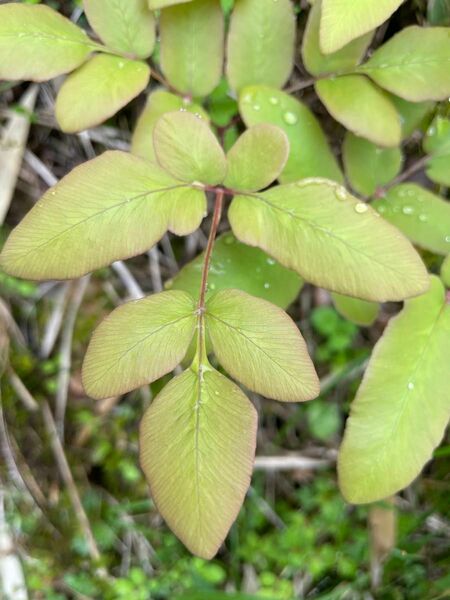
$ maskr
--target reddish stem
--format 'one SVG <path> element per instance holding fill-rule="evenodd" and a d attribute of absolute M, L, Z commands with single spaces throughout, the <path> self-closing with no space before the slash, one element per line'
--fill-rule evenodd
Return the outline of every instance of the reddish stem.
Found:
<path fill-rule="evenodd" d="M 214 209 L 210 231 L 206 249 L 203 267 L 198 308 L 200 312 L 203 312 L 205 307 L 205 299 L 207 287 L 208 274 L 210 266 L 213 248 L 219 224 L 221 219 L 223 204 L 224 190 L 220 189 L 217 189 L 215 199 Z"/>

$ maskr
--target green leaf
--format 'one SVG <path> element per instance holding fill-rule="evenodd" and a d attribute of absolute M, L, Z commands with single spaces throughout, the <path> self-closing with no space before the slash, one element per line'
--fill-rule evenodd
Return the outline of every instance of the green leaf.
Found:
<path fill-rule="evenodd" d="M 283 183 L 287 183 L 309 177 L 325 177 L 343 183 L 343 177 L 336 160 L 318 121 L 308 107 L 290 95 L 276 89 L 265 86 L 251 86 L 242 90 L 239 100 L 239 107 L 241 115 L 248 128 L 260 123 L 269 123 L 283 129 L 288 137 L 290 145 L 290 152 L 288 160 L 280 178 Z"/>
<path fill-rule="evenodd" d="M 203 97 L 209 94 L 219 83 L 222 72 L 224 45 L 224 17 L 219 0 L 195 0 L 195 2 L 185 3 L 170 7 L 163 10 L 160 17 L 161 57 L 161 66 L 166 77 L 173 87 L 184 94 Z"/>
<path fill-rule="evenodd" d="M 377 83 L 394 94 L 412 102 L 418 102 L 426 100 L 445 100 L 450 94 L 450 29 L 441 27 L 427 28 L 412 26 L 402 30 L 375 51 L 371 58 L 357 70 L 368 75 Z"/>
<path fill-rule="evenodd" d="M 417 102 L 410 102 L 394 95 L 390 95 L 390 99 L 394 105 L 400 117 L 402 132 L 402 139 L 409 137 L 416 129 L 420 128 L 421 124 L 425 121 L 426 116 L 430 113 L 436 103 L 431 101 Z"/>
<path fill-rule="evenodd" d="M 427 10 L 427 18 L 430 24 L 435 25 L 450 26 L 450 0 L 429 0 Z"/>
<path fill-rule="evenodd" d="M 83 130 L 95 126 L 111 117 L 119 110 L 125 106 L 147 86 L 150 76 L 150 68 L 144 63 L 106 54 L 95 56 L 68 77 L 61 87 L 58 94 L 55 108 L 57 120 L 63 131 L 71 133 Z"/>
<path fill-rule="evenodd" d="M 281 88 L 287 81 L 293 68 L 295 35 L 296 22 L 290 0 L 265 1 L 257 0 L 240 0 L 236 3 L 231 15 L 227 46 L 227 76 L 231 87 L 237 91 L 248 85 L 263 84 L 277 88 Z"/>
<path fill-rule="evenodd" d="M 0 79 L 44 81 L 70 71 L 84 62 L 91 52 L 97 49 L 98 45 L 89 39 L 85 33 L 68 19 L 46 6 L 29 6 L 17 3 L 8 3 L 0 7 Z"/>
<path fill-rule="evenodd" d="M 354 190 L 360 194 L 366 196 L 370 196 L 374 194 L 378 187 L 385 185 L 397 176 L 401 169 L 403 158 L 402 151 L 398 148 L 382 148 L 375 145 L 369 141 L 347 132 L 343 145 L 343 159 L 348 180 Z"/>
<path fill-rule="evenodd" d="M 148 7 L 146 0 L 116 0 L 105 5 L 105 0 L 83 0 L 83 7 L 90 24 L 100 37 L 107 47 L 115 51 L 138 58 L 146 58 L 151 55 L 155 44 L 155 23 L 154 18 Z"/>
<path fill-rule="evenodd" d="M 262 248 L 287 267 L 296 270 L 307 280 L 317 285 L 343 294 L 377 301 L 396 300 L 419 294 L 427 289 L 428 277 L 422 261 L 408 241 L 395 229 L 382 220 L 372 208 L 348 194 L 344 188 L 328 180 L 310 179 L 296 183 L 276 187 L 262 193 L 241 195 L 234 198 L 229 211 L 229 219 L 234 233 L 242 242 Z"/>
<path fill-rule="evenodd" d="M 389 18 L 399 7 L 403 0 L 362 0 L 355 2 L 351 0 L 323 0 L 322 15 L 320 27 L 320 43 L 322 51 L 327 54 L 337 51 L 354 39 L 376 28 Z"/>
<path fill-rule="evenodd" d="M 236 117 L 239 111 L 237 102 L 234 97 L 236 95 L 230 91 L 226 78 L 222 77 L 221 81 L 212 93 L 208 96 L 208 112 L 213 123 L 219 127 L 225 127 L 232 124 L 229 122 Z"/>
<path fill-rule="evenodd" d="M 123 152 L 107 152 L 102 155 L 77 167 L 46 193 L 13 231 L 7 241 L 0 256 L 0 265 L 10 274 L 29 279 L 61 279 L 74 278 L 118 260 L 137 255 L 149 249 L 169 230 L 179 235 L 187 235 L 198 228 L 206 209 L 206 201 L 203 192 L 182 184 L 172 178 L 158 166 Z"/>
<path fill-rule="evenodd" d="M 163 90 L 157 90 L 149 95 L 146 105 L 139 118 L 133 133 L 132 140 L 131 151 L 137 155 L 152 161 L 156 160 L 153 141 L 153 131 L 156 123 L 160 117 L 169 112 L 180 110 L 185 110 L 194 114 L 198 114 L 208 123 L 208 115 L 200 105 Z"/>
<path fill-rule="evenodd" d="M 254 297 L 239 290 L 229 290 L 219 291 L 208 301 L 206 311 L 206 324 L 214 352 L 219 362 L 231 376 L 253 391 L 261 394 L 268 398 L 291 402 L 305 401 L 317 397 L 320 392 L 319 380 L 313 366 L 304 340 L 295 324 L 283 310 L 262 299 Z"/>
<path fill-rule="evenodd" d="M 307 23 L 303 37 L 302 48 L 302 54 L 304 65 L 309 72 L 314 75 L 319 75 L 344 71 L 348 71 L 357 65 L 362 59 L 373 36 L 373 32 L 369 32 L 347 44 L 339 50 L 330 54 L 325 54 L 321 51 L 319 43 L 319 33 L 321 14 L 322 0 L 316 0 L 310 10 Z"/>
<path fill-rule="evenodd" d="M 153 295 L 146 298 L 126 303 L 113 311 L 99 326 L 94 333 L 89 345 L 84 361 L 82 374 L 84 387 L 87 394 L 94 398 L 101 399 L 125 393 L 154 381 L 173 370 L 184 358 L 195 331 L 197 321 L 194 299 L 188 294 L 181 291 L 170 291 Z"/>
<path fill-rule="evenodd" d="M 207 299 L 213 293 L 225 289 L 235 288 L 264 299 L 283 308 L 287 308 L 295 299 L 298 295 L 302 286 L 302 279 L 295 273 L 282 266 L 264 252 L 241 243 L 229 232 L 217 238 L 214 246 L 208 280 Z M 182 269 L 175 277 L 166 284 L 167 288 L 184 290 L 197 297 L 199 291 L 204 258 L 204 252 Z"/>
<path fill-rule="evenodd" d="M 377 318 L 380 311 L 380 307 L 378 303 L 370 302 L 361 299 L 334 293 L 330 294 L 337 311 L 347 319 L 361 326 L 369 326 L 373 324 Z"/>
<path fill-rule="evenodd" d="M 157 159 L 161 166 L 179 180 L 191 182 L 199 182 L 212 185 L 220 184 L 225 178 L 227 167 L 226 158 L 220 145 L 208 125 L 200 117 L 187 112 L 172 112 L 162 116 L 155 125 L 153 134 L 154 146 Z"/>
<path fill-rule="evenodd" d="M 391 321 L 376 346 L 362 383 L 353 403 L 338 461 L 338 469 L 341 490 L 348 501 L 355 503 L 371 502 L 393 495 L 410 484 L 419 474 L 442 438 L 450 414 L 448 396 L 448 359 L 450 351 L 450 303 L 446 303 L 444 288 L 438 278 L 433 277 L 430 290 L 425 294 L 407 302 L 402 312 Z"/>
<path fill-rule="evenodd" d="M 183 4 L 188 2 L 192 2 L 192 0 L 147 0 L 150 10 L 156 10 L 177 4 Z"/>
<path fill-rule="evenodd" d="M 375 201 L 372 206 L 387 220 L 403 232 L 414 244 L 437 253 L 447 255 L 450 251 L 450 204 L 436 195 L 415 184 L 402 184 L 390 189 L 385 198 Z"/>
<path fill-rule="evenodd" d="M 440 276 L 444 284 L 447 288 L 450 288 L 450 254 L 446 256 L 441 266 L 440 275 Z"/>
<path fill-rule="evenodd" d="M 348 129 L 357 135 L 365 138 L 378 145 L 388 147 L 399 146 L 401 138 L 401 127 L 399 115 L 387 96 L 368 79 L 358 75 L 348 75 L 330 79 L 318 80 L 315 85 L 316 92 L 327 109 L 334 118 Z"/>
<path fill-rule="evenodd" d="M 427 134 L 424 140 L 424 150 L 430 154 L 426 172 L 428 177 L 435 182 L 445 186 L 450 186 L 450 119 L 442 117 L 438 115 L 427 130 Z"/>
<path fill-rule="evenodd" d="M 140 454 L 142 467 L 150 486 L 151 494 L 161 514 L 169 526 L 193 554 L 209 559 L 215 555 L 236 518 L 250 483 L 256 442 L 257 415 L 253 406 L 237 386 L 213 369 L 203 366 L 200 375 L 189 369 L 171 381 L 154 400 L 144 416 L 140 430 Z"/>
<path fill-rule="evenodd" d="M 242 134 L 227 154 L 228 168 L 226 177 L 224 181 L 224 185 L 236 191 L 257 191 L 270 185 L 281 174 L 289 155 L 289 141 L 283 130 L 270 124 L 258 124 L 250 128 Z"/>

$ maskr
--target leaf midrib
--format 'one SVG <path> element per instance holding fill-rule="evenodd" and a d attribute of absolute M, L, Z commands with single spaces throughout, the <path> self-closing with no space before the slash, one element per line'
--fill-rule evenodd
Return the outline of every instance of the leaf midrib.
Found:
<path fill-rule="evenodd" d="M 318 230 L 333 238 L 348 248 L 354 253 L 363 255 L 368 261 L 376 263 L 385 269 L 390 270 L 396 274 L 403 276 L 403 272 L 396 269 L 389 264 L 385 264 L 376 258 L 364 252 L 360 248 L 356 248 L 342 238 L 335 235 L 333 231 L 319 225 L 312 221 L 300 216 L 272 203 L 266 198 L 262 196 L 254 194 L 240 194 L 241 197 L 257 198 L 261 200 L 271 208 L 279 211 L 287 215 L 291 218 L 293 218 L 303 222 L 313 229 Z"/>
<path fill-rule="evenodd" d="M 181 184 L 155 190 L 150 190 L 139 194 L 135 196 L 121 201 L 87 217 L 49 238 L 37 246 L 32 247 L 29 251 L 22 255 L 22 259 L 26 258 L 28 255 L 39 250 L 44 247 L 47 246 L 60 237 L 65 235 L 74 229 L 82 225 L 91 220 L 99 217 L 111 210 L 113 210 L 121 206 L 126 205 L 138 199 L 141 199 L 154 193 L 167 192 L 172 190 L 187 187 L 185 188 L 191 187 L 187 184 Z"/>

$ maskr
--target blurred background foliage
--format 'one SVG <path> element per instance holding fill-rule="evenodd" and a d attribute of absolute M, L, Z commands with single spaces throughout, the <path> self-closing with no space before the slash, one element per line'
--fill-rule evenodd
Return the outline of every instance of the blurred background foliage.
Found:
<path fill-rule="evenodd" d="M 295 598 L 411 600 L 450 598 L 449 439 L 445 440 L 421 478 L 394 500 L 396 523 L 393 536 L 392 505 L 379 507 L 382 519 L 369 519 L 374 508 L 348 506 L 338 492 L 334 463 L 347 412 L 371 350 L 398 305 L 385 305 L 372 327 L 359 327 L 336 312 L 328 293 L 306 285 L 288 310 L 305 336 L 322 380 L 321 398 L 305 405 L 289 405 L 253 398 L 259 413 L 258 456 L 309 457 L 312 464 L 288 470 L 262 467 L 255 472 L 250 493 L 220 555 L 210 562 L 192 557 L 165 526 L 149 498 L 147 487 L 138 465 L 138 420 L 162 384 L 98 403 L 86 397 L 80 383 L 80 366 L 91 332 L 104 315 L 132 294 L 135 283 L 146 293 L 156 291 L 205 247 L 202 232 L 186 239 L 164 239 L 155 253 L 128 261 L 129 273 L 107 268 L 94 274 L 85 289 L 71 283 L 60 286 L 21 281 L 0 273 L 0 318 L 2 339 L 8 338 L 12 350 L 1 381 L 0 437 L 1 445 L 0 481 L 6 518 L 23 565 L 30 598 L 52 600 L 74 599 L 191 600 L 254 599 L 291 600 Z M 77 164 L 108 147 L 125 148 L 144 101 L 140 97 L 98 131 L 97 137 L 64 135 L 54 127 L 52 108 L 55 90 L 52 82 L 42 85 L 40 104 L 32 115 L 28 151 L 51 168 L 51 174 L 59 178 Z M 8 220 L 1 233 L 3 239 L 49 185 L 30 160 L 25 160 Z M 207 99 L 207 110 L 228 148 L 240 132 L 236 104 L 224 83 Z M 426 18 L 433 24 L 449 25 L 449 0 L 411 0 L 393 18 L 388 26 L 395 29 Z M 52 425 L 37 407 L 53 403 L 61 392 L 61 384 L 67 385 L 68 398 L 63 448 L 55 447 Z M 94 561 L 73 501 L 73 490 L 61 474 L 61 451 L 66 459 L 101 557 Z M 0 119 L 15 108 L 26 85 L 0 84 Z M 48 1 L 49 5 L 69 16 L 80 7 L 80 2 Z M 342 129 L 321 113 L 322 123 L 335 140 L 342 139 Z M 404 150 L 411 159 L 420 152 L 420 140 L 412 137 Z M 438 270 L 436 255 L 422 253 L 431 270 Z M 283 303 L 292 291 L 283 289 Z M 223 2 L 228 11 L 233 2 Z M 67 365 L 67 343 L 71 359 Z"/>

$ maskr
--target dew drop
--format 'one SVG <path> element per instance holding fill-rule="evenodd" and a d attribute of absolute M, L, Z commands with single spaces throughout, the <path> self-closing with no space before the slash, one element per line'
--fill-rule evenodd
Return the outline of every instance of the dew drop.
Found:
<path fill-rule="evenodd" d="M 227 238 L 226 236 L 225 243 L 227 245 L 232 245 L 234 242 L 234 238 L 232 236 L 228 236 Z"/>
<path fill-rule="evenodd" d="M 430 126 L 428 130 L 427 131 L 427 135 L 430 136 L 434 136 L 436 132 L 436 128 L 434 126 Z"/>
<path fill-rule="evenodd" d="M 51 191 L 51 196 L 55 196 L 56 194 L 56 192 L 55 191 Z"/>
<path fill-rule="evenodd" d="M 447 235 L 445 238 L 445 242 L 448 243 L 450 243 L 450 235 Z"/>
<path fill-rule="evenodd" d="M 283 120 L 289 125 L 293 125 L 297 123 L 298 119 L 296 115 L 292 112 L 288 111 L 283 114 Z"/>
<path fill-rule="evenodd" d="M 271 265 L 275 265 L 276 264 L 276 260 L 272 259 L 273 258 L 268 258 L 267 260 L 267 264 Z"/>
<path fill-rule="evenodd" d="M 242 100 L 244 103 L 248 103 L 252 102 L 253 98 L 253 95 L 250 93 L 248 93 L 243 96 Z"/>
<path fill-rule="evenodd" d="M 407 205 L 405 205 L 402 209 L 403 214 L 408 215 L 412 215 L 414 212 L 414 207 Z"/>
<path fill-rule="evenodd" d="M 386 212 L 386 208 L 384 204 L 379 204 L 381 205 L 377 206 L 377 211 L 381 214 Z"/>
<path fill-rule="evenodd" d="M 344 188 L 340 187 L 336 187 L 338 188 L 335 188 L 335 195 L 337 199 L 343 201 L 347 199 L 347 192 Z"/>
<path fill-rule="evenodd" d="M 262 108 L 261 107 L 259 104 L 254 104 L 253 106 L 253 110 L 258 111 Z"/>
<path fill-rule="evenodd" d="M 118 68 L 121 69 L 124 67 L 125 63 L 123 61 L 119 61 L 118 64 Z"/>
<path fill-rule="evenodd" d="M 409 382 L 407 388 L 408 386 L 408 390 L 413 390 L 415 386 L 413 382 Z"/>
<path fill-rule="evenodd" d="M 270 104 L 274 105 L 278 105 L 279 103 L 279 102 L 278 98 L 277 98 L 273 96 L 269 98 L 269 100 Z"/>
<path fill-rule="evenodd" d="M 368 209 L 368 205 L 363 202 L 360 202 L 355 205 L 355 210 L 358 214 L 362 214 L 365 213 Z"/>
<path fill-rule="evenodd" d="M 270 285 L 267 281 L 265 284 L 264 282 L 264 287 L 265 289 L 269 289 L 270 287 Z"/>
<path fill-rule="evenodd" d="M 428 219 L 427 215 L 422 213 L 422 214 L 419 215 L 419 221 L 423 222 L 427 222 L 428 220 Z"/>

